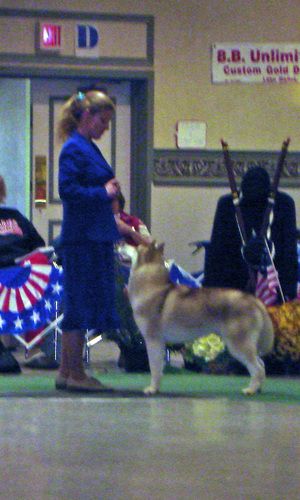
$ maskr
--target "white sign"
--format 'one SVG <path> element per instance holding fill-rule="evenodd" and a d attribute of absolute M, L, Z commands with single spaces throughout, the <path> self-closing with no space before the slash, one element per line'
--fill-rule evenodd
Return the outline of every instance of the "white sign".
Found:
<path fill-rule="evenodd" d="M 93 25 L 78 24 L 75 29 L 75 55 L 78 57 L 88 57 L 95 58 L 99 57 L 100 53 L 99 42 L 99 33 L 97 27 Z"/>
<path fill-rule="evenodd" d="M 206 124 L 197 120 L 179 120 L 176 125 L 176 132 L 175 136 L 176 140 L 176 144 L 179 149 L 196 149 L 205 148 L 206 144 Z"/>
<path fill-rule="evenodd" d="M 300 44 L 275 44 L 227 43 L 221 44 L 213 44 L 212 57 L 212 79 L 213 83 L 230 83 L 234 82 L 251 83 L 281 83 L 300 82 Z"/>

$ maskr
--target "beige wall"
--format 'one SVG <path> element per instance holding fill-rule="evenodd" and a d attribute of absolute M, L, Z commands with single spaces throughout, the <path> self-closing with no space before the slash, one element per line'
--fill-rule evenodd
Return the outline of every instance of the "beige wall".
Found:
<path fill-rule="evenodd" d="M 208 0 L 119 0 L 79 1 L 65 0 L 62 7 L 61 2 L 56 0 L 21 1 L 13 0 L 1 0 L 0 7 L 79 11 L 81 9 L 87 12 L 146 14 L 155 16 L 155 95 L 154 144 L 156 148 L 174 148 L 174 125 L 178 119 L 193 118 L 205 121 L 208 127 L 207 148 L 218 148 L 220 137 L 224 136 L 232 148 L 251 149 L 278 149 L 286 136 L 292 136 L 291 149 L 300 150 L 299 118 L 300 104 L 300 84 L 278 85 L 247 84 L 211 85 L 210 49 L 214 42 L 299 42 L 300 4 L 297 0 Z"/>
<path fill-rule="evenodd" d="M 100 12 L 155 15 L 155 56 L 154 63 L 155 79 L 154 102 L 154 148 L 175 148 L 174 133 L 177 119 L 197 119 L 207 123 L 207 149 L 219 149 L 221 136 L 228 142 L 231 149 L 279 150 L 284 139 L 291 137 L 290 150 L 300 151 L 300 84 L 277 85 L 249 84 L 212 85 L 211 80 L 211 45 L 217 42 L 275 42 L 298 43 L 300 39 L 299 29 L 300 21 L 300 4 L 298 0 L 184 0 L 124 0 L 78 1 L 64 0 L 63 10 Z M 189 254 L 187 242 L 196 239 L 208 239 L 217 198 L 225 192 L 224 188 L 152 187 L 152 232 L 157 239 L 166 241 L 167 254 L 189 269 L 199 264 Z M 62 8 L 61 2 L 56 0 L 23 1 L 1 0 L 0 7 L 58 10 Z M 288 190 L 296 200 L 298 225 L 300 225 L 300 188 Z"/>

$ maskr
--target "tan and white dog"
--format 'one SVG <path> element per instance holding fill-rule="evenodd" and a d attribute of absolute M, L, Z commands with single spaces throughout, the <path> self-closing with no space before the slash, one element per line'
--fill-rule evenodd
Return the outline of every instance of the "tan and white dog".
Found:
<path fill-rule="evenodd" d="M 213 332 L 219 334 L 227 346 L 231 354 L 247 368 L 251 376 L 249 387 L 243 389 L 243 394 L 252 395 L 259 391 L 265 378 L 265 370 L 263 360 L 258 356 L 266 354 L 272 350 L 274 338 L 272 322 L 263 304 L 253 296 L 237 290 L 216 288 L 190 288 L 183 285 L 176 285 L 170 282 L 168 270 L 165 264 L 163 253 L 164 244 L 158 245 L 154 242 L 147 246 L 139 245 L 136 258 L 132 265 L 128 287 L 129 297 L 137 325 L 145 339 L 150 366 L 151 376 L 151 385 L 143 390 L 147 394 L 158 393 L 164 366 L 165 343 L 176 343 L 187 342 Z"/>

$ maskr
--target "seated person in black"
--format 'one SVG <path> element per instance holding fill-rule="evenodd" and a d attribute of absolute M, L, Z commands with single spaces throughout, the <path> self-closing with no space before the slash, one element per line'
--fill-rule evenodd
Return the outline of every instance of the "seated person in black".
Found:
<path fill-rule="evenodd" d="M 6 188 L 4 180 L 0 175 L 0 263 L 0 267 L 14 266 L 16 258 L 24 256 L 37 248 L 45 246 L 45 242 L 36 230 L 31 222 L 16 209 L 6 207 L 2 205 L 5 201 L 6 195 Z M 17 361 L 1 341 L 0 335 L 0 373 L 18 373 L 21 371 Z"/>
<path fill-rule="evenodd" d="M 210 244 L 206 253 L 204 272 L 204 286 L 211 287 L 227 287 L 246 290 L 249 278 L 248 266 L 243 257 L 241 251 L 242 243 L 236 219 L 232 196 L 228 194 L 221 197 L 218 202 L 213 224 Z M 295 204 L 291 196 L 282 192 L 277 192 L 273 212 L 273 220 L 270 227 L 270 239 L 273 243 L 275 251 L 274 262 L 285 299 L 295 299 L 297 292 L 297 237 Z M 249 239 L 253 236 L 253 231 L 258 234 L 261 227 L 270 191 L 270 179 L 268 173 L 262 167 L 253 167 L 247 171 L 242 180 L 241 187 L 241 198 L 240 205 L 246 231 Z"/>
<path fill-rule="evenodd" d="M 16 209 L 2 206 L 0 208 L 0 267 L 15 265 L 15 259 L 23 256 L 37 248 L 45 246 L 45 242 L 41 236 L 38 233 L 31 222 Z"/>

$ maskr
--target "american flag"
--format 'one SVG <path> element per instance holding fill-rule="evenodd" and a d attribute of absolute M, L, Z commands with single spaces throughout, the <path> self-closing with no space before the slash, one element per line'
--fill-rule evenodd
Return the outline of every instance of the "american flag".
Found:
<path fill-rule="evenodd" d="M 18 265 L 0 269 L 0 333 L 22 334 L 29 330 L 36 329 L 50 321 L 55 317 L 55 310 L 56 302 L 60 300 L 62 296 L 62 270 L 49 262 L 47 257 L 41 253 L 37 252 L 19 263 Z"/>
<path fill-rule="evenodd" d="M 257 275 L 255 295 L 258 298 L 267 306 L 276 305 L 278 296 L 277 294 L 278 280 L 278 274 L 273 264 L 269 264 L 264 270 L 258 271 Z"/>

